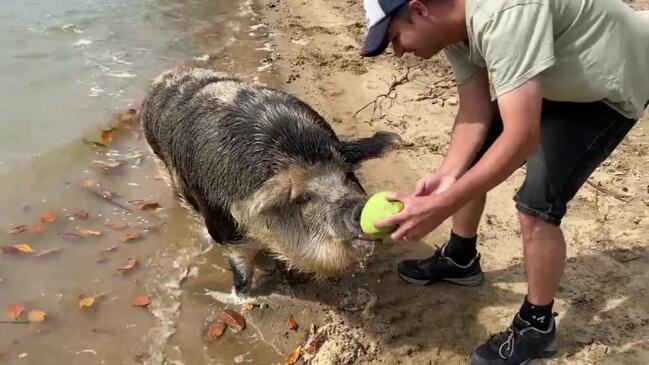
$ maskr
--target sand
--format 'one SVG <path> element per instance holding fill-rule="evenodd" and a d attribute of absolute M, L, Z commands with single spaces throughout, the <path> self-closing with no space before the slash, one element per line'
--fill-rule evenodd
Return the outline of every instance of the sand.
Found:
<path fill-rule="evenodd" d="M 445 284 L 421 287 L 408 284 L 398 278 L 395 270 L 398 260 L 428 256 L 447 238 L 450 227 L 448 221 L 420 242 L 379 244 L 365 270 L 333 281 L 294 283 L 289 287 L 289 299 L 271 299 L 271 310 L 253 310 L 248 315 L 250 322 L 279 353 L 288 354 L 306 340 L 312 322 L 328 335 L 312 364 L 465 364 L 471 350 L 490 335 L 506 329 L 527 291 L 519 226 L 512 197 L 524 178 L 524 169 L 520 169 L 504 183 L 491 191 L 479 233 L 479 248 L 486 279 L 480 287 L 468 288 Z M 277 50 L 273 58 L 281 73 L 280 87 L 299 96 L 329 120 L 342 137 L 369 135 L 379 130 L 395 131 L 404 138 L 404 147 L 382 159 L 365 163 L 358 174 L 368 192 L 389 189 L 410 192 L 418 179 L 438 165 L 446 149 L 457 103 L 450 67 L 442 57 L 424 61 L 411 57 L 398 59 L 389 55 L 376 59 L 363 59 L 358 56 L 364 24 L 361 1 L 343 0 L 272 0 L 265 3 L 266 22 L 274 35 Z M 554 309 L 557 314 L 560 352 L 554 359 L 537 362 L 548 364 L 649 364 L 649 295 L 647 290 L 649 255 L 649 158 L 647 154 L 649 122 L 642 120 L 633 130 L 625 141 L 595 173 L 571 204 L 563 225 L 568 245 L 568 261 Z M 290 314 L 300 325 L 297 331 L 289 331 L 285 323 Z"/>

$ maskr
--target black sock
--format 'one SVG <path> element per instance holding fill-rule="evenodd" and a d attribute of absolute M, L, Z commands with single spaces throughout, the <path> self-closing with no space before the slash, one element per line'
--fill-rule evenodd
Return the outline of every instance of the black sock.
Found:
<path fill-rule="evenodd" d="M 552 321 L 552 309 L 554 301 L 549 304 L 542 306 L 533 305 L 528 301 L 526 296 L 524 301 L 520 309 L 519 314 L 522 319 L 530 323 L 534 327 L 540 330 L 544 331 L 548 329 Z"/>
<path fill-rule="evenodd" d="M 469 238 L 462 237 L 451 231 L 451 236 L 444 251 L 445 256 L 451 259 L 459 265 L 467 265 L 477 254 L 476 243 L 477 245 L 477 236 Z"/>

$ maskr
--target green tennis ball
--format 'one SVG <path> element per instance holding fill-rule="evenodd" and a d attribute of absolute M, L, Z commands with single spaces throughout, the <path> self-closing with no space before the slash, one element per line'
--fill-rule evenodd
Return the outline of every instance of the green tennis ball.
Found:
<path fill-rule="evenodd" d="M 395 227 L 375 227 L 374 222 L 394 215 L 400 212 L 404 207 L 403 203 L 399 201 L 394 201 L 392 202 L 387 199 L 387 192 L 383 191 L 375 194 L 367 201 L 363 208 L 360 219 L 361 223 L 361 228 L 364 234 L 375 237 L 385 237 L 395 229 Z"/>

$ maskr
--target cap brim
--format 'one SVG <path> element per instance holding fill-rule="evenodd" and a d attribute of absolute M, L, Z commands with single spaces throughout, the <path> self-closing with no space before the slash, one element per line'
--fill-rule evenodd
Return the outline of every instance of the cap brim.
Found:
<path fill-rule="evenodd" d="M 388 31 L 391 21 L 391 17 L 387 17 L 382 20 L 370 28 L 366 36 L 361 53 L 361 56 L 366 57 L 373 57 L 382 54 L 388 46 L 390 42 L 387 36 Z"/>

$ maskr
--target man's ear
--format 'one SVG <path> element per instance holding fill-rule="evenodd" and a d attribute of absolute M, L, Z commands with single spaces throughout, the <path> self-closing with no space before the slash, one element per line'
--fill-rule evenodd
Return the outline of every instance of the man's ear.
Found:
<path fill-rule="evenodd" d="M 273 209 L 278 209 L 287 206 L 303 193 L 307 184 L 308 172 L 303 169 L 298 168 L 294 168 L 278 174 L 264 182 L 260 188 L 254 194 L 248 205 L 249 214 L 254 215 L 262 214 Z"/>
<path fill-rule="evenodd" d="M 409 12 L 410 10 L 411 14 L 414 14 L 424 17 L 427 17 L 428 15 L 429 10 L 428 5 L 426 2 L 428 0 L 413 0 L 408 3 Z"/>

